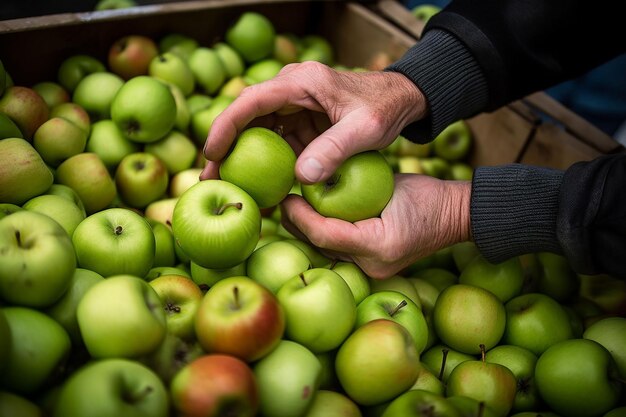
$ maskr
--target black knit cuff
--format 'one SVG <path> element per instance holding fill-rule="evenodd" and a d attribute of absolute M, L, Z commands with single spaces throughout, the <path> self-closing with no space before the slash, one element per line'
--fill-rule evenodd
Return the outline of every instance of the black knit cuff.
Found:
<path fill-rule="evenodd" d="M 521 254 L 535 252 L 547 252 L 562 253 L 556 234 L 556 224 L 559 202 L 559 194 L 564 172 L 553 169 L 516 164 L 496 167 L 480 167 L 476 169 L 473 177 L 470 213 L 473 238 L 481 254 L 492 263 L 498 263 Z"/>
<path fill-rule="evenodd" d="M 461 42 L 448 32 L 433 29 L 425 33 L 422 39 L 397 61 L 389 66 L 386 70 L 402 73 L 414 82 L 425 96 L 428 103 L 430 114 L 428 118 L 408 125 L 402 133 L 406 138 L 419 143 L 425 143 L 431 141 L 447 126 L 454 121 L 475 115 L 486 105 L 488 97 L 486 80 L 475 59 Z"/>

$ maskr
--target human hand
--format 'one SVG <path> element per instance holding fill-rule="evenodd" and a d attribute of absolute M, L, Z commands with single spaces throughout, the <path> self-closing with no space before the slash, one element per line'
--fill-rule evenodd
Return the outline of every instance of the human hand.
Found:
<path fill-rule="evenodd" d="M 225 157 L 237 135 L 249 126 L 261 126 L 272 129 L 280 127 L 283 136 L 298 156 L 296 167 L 296 178 L 305 185 L 328 179 L 340 164 L 350 156 L 366 150 L 381 149 L 388 145 L 397 137 L 404 126 L 425 116 L 426 112 L 425 99 L 417 87 L 406 76 L 393 72 L 363 72 L 337 71 L 317 62 L 286 65 L 277 76 L 266 82 L 247 87 L 236 100 L 214 120 L 204 148 L 204 154 L 208 161 L 200 179 L 218 178 L 219 162 Z"/>
<path fill-rule="evenodd" d="M 471 186 L 470 181 L 445 181 L 424 175 L 408 174 L 396 174 L 395 179 L 395 192 L 379 218 L 372 218 L 353 223 L 321 216 L 301 196 L 291 195 L 281 202 L 282 219 L 284 227 L 297 237 L 310 242 L 330 258 L 354 262 L 371 278 L 388 278 L 416 261 L 450 245 L 471 239 L 469 210 Z"/>

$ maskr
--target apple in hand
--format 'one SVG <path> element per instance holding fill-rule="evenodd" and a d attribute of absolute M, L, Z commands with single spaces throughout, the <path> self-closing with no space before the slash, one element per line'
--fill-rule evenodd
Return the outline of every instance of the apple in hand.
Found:
<path fill-rule="evenodd" d="M 266 208 L 274 206 L 284 199 L 291 189 L 295 180 L 295 168 L 296 156 L 292 148 L 280 135 L 269 129 L 261 127 L 253 127 L 245 130 L 238 136 L 232 149 L 220 164 L 219 173 L 222 180 L 228 181 L 240 187 L 254 198 L 260 208 Z"/>
<path fill-rule="evenodd" d="M 95 358 L 104 358 L 119 357 L 134 358 L 151 353 L 156 350 L 164 338 L 167 330 L 166 317 L 161 301 L 155 290 L 146 282 L 142 279 L 131 275 L 115 275 L 95 284 L 84 295 L 77 306 L 77 318 L 81 334 L 86 347 L 91 356 Z"/>
<path fill-rule="evenodd" d="M 232 267 L 242 262 L 252 254 L 260 237 L 261 217 L 258 205 L 247 193 L 237 186 L 222 180 L 206 180 L 194 185 L 179 198 L 173 212 L 172 227 L 175 237 L 184 252 L 196 263 L 207 268 L 219 269 Z"/>
<path fill-rule="evenodd" d="M 5 114 L 17 125 L 25 139 L 32 140 L 34 133 L 49 117 L 49 109 L 47 104 L 39 94 L 31 88 L 19 86 L 10 86 L 0 98 L 0 112 Z"/>
<path fill-rule="evenodd" d="M 335 364 L 338 379 L 342 387 L 350 398 L 358 404 L 366 406 L 380 404 L 396 397 L 411 387 L 417 378 L 420 366 L 418 353 L 412 338 L 403 326 L 391 320 L 383 319 L 378 319 L 369 322 L 355 330 L 343 343 L 338 349 Z"/>
<path fill-rule="evenodd" d="M 305 199 L 317 212 L 326 217 L 333 217 L 352 222 L 379 216 L 391 198 L 394 188 L 394 182 L 393 171 L 382 154 L 377 151 L 367 151 L 355 155 L 344 161 L 330 178 L 326 181 L 313 184 L 301 184 L 302 195 Z"/>
<path fill-rule="evenodd" d="M 191 417 L 220 416 L 231 415 L 241 417 L 255 417 L 259 408 L 259 390 L 253 373 L 249 365 L 240 359 L 229 355 L 221 354 L 208 354 L 200 357 L 189 363 L 178 372 L 171 381 L 170 389 L 173 407 L 178 414 Z"/>
<path fill-rule="evenodd" d="M 26 210 L 37 212 L 46 215 L 59 223 L 67 233 L 71 237 L 78 224 L 86 218 L 86 214 L 84 210 L 72 201 L 62 196 L 45 194 L 33 198 L 27 201 L 22 207 Z"/>
<path fill-rule="evenodd" d="M 285 313 L 286 323 L 285 334 L 288 339 L 300 343 L 315 353 L 327 352 L 338 348 L 352 331 L 356 321 L 356 304 L 350 288 L 338 274 L 326 268 L 313 268 L 300 273 L 286 281 L 277 292 L 277 297 Z M 333 323 L 331 329 L 327 323 Z"/>
<path fill-rule="evenodd" d="M 619 373 L 616 365 L 609 352 L 601 345 L 593 340 L 583 339 L 570 339 L 556 343 L 545 350 L 538 358 L 535 370 L 535 379 L 538 391 L 541 397 L 550 408 L 559 414 L 573 417 L 602 415 L 618 405 L 622 397 L 623 381 L 619 381 Z"/>
<path fill-rule="evenodd" d="M 285 314 L 275 295 L 265 288 L 246 276 L 234 276 L 222 279 L 209 288 L 201 302 L 196 318 L 195 331 L 198 341 L 205 351 L 233 355 L 247 362 L 253 362 L 265 356 L 277 346 L 283 336 L 285 328 Z"/>
<path fill-rule="evenodd" d="M 58 117 L 53 117 L 44 122 L 36 131 L 33 137 L 33 145 L 44 161 L 52 167 L 56 167 L 67 158 L 83 152 L 86 146 L 88 136 L 87 132 L 72 122 L 64 118 Z"/>
<path fill-rule="evenodd" d="M 57 75 L 59 82 L 67 91 L 71 93 L 82 79 L 87 75 L 93 73 L 106 71 L 104 64 L 98 59 L 90 55 L 79 54 L 68 57 L 62 61 L 58 68 Z"/>
<path fill-rule="evenodd" d="M 112 172 L 114 172 L 121 160 L 127 155 L 140 151 L 140 145 L 127 139 L 113 121 L 109 120 L 102 120 L 95 122 L 92 126 L 86 146 L 86 152 L 95 153 L 102 161 L 107 168 Z"/>
<path fill-rule="evenodd" d="M 123 79 L 128 80 L 134 77 L 148 74 L 150 64 L 154 58 L 158 55 L 158 48 L 155 42 L 149 37 L 138 35 L 124 36 L 116 40 L 111 46 L 108 53 L 107 62 L 112 72 L 122 77 Z"/>
<path fill-rule="evenodd" d="M 81 417 L 89 415 L 95 417 L 113 416 L 122 417 L 165 417 L 169 415 L 168 393 L 163 383 L 154 372 L 136 361 L 120 358 L 110 358 L 89 363 L 76 371 L 66 380 L 61 389 L 54 411 L 53 417 Z"/>
<path fill-rule="evenodd" d="M 258 61 L 271 55 L 273 51 L 275 39 L 275 29 L 272 22 L 266 17 L 260 13 L 249 11 L 241 14 L 233 25 L 229 27 L 226 32 L 225 37 L 226 42 L 236 50 L 244 59 L 248 63 L 252 63 Z"/>
<path fill-rule="evenodd" d="M 54 176 L 39 154 L 28 141 L 20 138 L 9 138 L 0 140 L 0 201 L 3 203 L 9 203 L 19 205 L 34 197 L 44 193 L 52 184 L 54 180 Z"/>
<path fill-rule="evenodd" d="M 150 281 L 149 284 L 155 291 L 161 300 L 163 309 L 166 313 L 167 328 L 168 332 L 185 340 L 191 340 L 195 338 L 195 327 L 196 315 L 202 301 L 204 295 L 200 289 L 190 278 L 179 275 L 162 275 Z"/>
<path fill-rule="evenodd" d="M 468 124 L 462 120 L 459 120 L 449 125 L 433 140 L 432 145 L 433 151 L 435 155 L 448 161 L 458 161 L 466 158 L 471 148 L 473 139 Z"/>
<path fill-rule="evenodd" d="M 321 365 L 318 359 L 310 350 L 295 342 L 287 340 L 281 340 L 274 350 L 262 358 L 253 365 L 253 370 L 259 390 L 260 406 L 260 415 L 267 417 L 295 417 L 302 416 L 311 405 L 319 388 L 321 372 Z"/>
<path fill-rule="evenodd" d="M 311 268 L 311 262 L 304 252 L 297 247 L 288 243 L 283 240 L 267 243 L 266 245 L 257 249 L 247 258 L 246 267 L 247 275 L 254 280 L 276 294 L 285 283 L 290 279 Z"/>
<path fill-rule="evenodd" d="M 115 172 L 115 181 L 119 195 L 123 202 L 134 208 L 144 208 L 149 204 L 159 199 L 165 195 L 169 184 L 169 176 L 166 165 L 157 157 L 153 154 L 145 152 L 136 152 L 126 156 L 120 161 Z"/>
<path fill-rule="evenodd" d="M 35 307 L 46 307 L 57 301 L 67 289 L 76 266 L 76 260 L 71 239 L 61 225 L 46 215 L 32 211 L 22 210 L 0 219 L 0 299 L 16 305 Z"/>
<path fill-rule="evenodd" d="M 137 76 L 125 82 L 113 99 L 111 106 L 111 118 L 122 132 L 129 140 L 141 143 L 147 143 L 154 142 L 164 137 L 173 127 L 176 121 L 177 108 L 175 100 L 168 86 L 161 81 L 149 76 Z"/>
<path fill-rule="evenodd" d="M 74 232 L 72 238 L 79 267 L 95 271 L 105 277 L 121 274 L 128 274 L 143 278 L 153 265 L 155 253 L 155 236 L 148 221 L 140 215 L 129 209 L 119 208 L 111 208 L 100 211 L 89 216 L 78 225 Z"/>

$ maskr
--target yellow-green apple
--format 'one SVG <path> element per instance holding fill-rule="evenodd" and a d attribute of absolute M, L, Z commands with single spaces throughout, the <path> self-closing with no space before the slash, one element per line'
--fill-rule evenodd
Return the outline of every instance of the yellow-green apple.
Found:
<path fill-rule="evenodd" d="M 327 39 L 320 35 L 312 34 L 302 37 L 302 47 L 298 59 L 299 62 L 310 61 L 316 61 L 328 65 L 333 65 L 334 61 L 334 48 Z"/>
<path fill-rule="evenodd" d="M 155 253 L 155 237 L 150 225 L 146 219 L 132 210 L 123 208 L 109 208 L 90 215 L 78 225 L 73 234 L 72 239 L 79 267 L 94 271 L 105 277 L 121 274 L 129 274 L 141 277 L 145 276 L 153 264 Z"/>
<path fill-rule="evenodd" d="M 495 411 L 486 405 L 484 401 L 480 401 L 470 397 L 462 395 L 454 395 L 452 396 L 446 397 L 447 401 L 453 405 L 459 412 L 462 416 L 473 417 L 481 416 L 482 417 L 498 417 Z"/>
<path fill-rule="evenodd" d="M 87 291 L 91 287 L 104 279 L 101 275 L 93 271 L 81 268 L 76 268 L 67 290 L 59 300 L 49 307 L 44 310 L 45 313 L 62 325 L 70 337 L 74 346 L 78 346 L 82 345 L 82 340 L 76 314 L 77 307 L 79 302 Z"/>
<path fill-rule="evenodd" d="M 110 120 L 102 120 L 95 122 L 92 126 L 86 146 L 86 152 L 94 153 L 99 156 L 106 167 L 112 172 L 116 169 L 121 160 L 127 155 L 140 151 L 140 144 L 128 140 L 114 122 Z"/>
<path fill-rule="evenodd" d="M 267 417 L 293 417 L 302 416 L 311 405 L 319 388 L 321 369 L 321 364 L 315 355 L 305 347 L 295 342 L 283 339 L 272 351 L 254 364 L 253 369 L 259 390 L 260 406 L 260 414 Z"/>
<path fill-rule="evenodd" d="M 302 240 L 289 237 L 285 236 L 285 241 L 297 247 L 305 253 L 311 262 L 311 266 L 316 268 L 323 267 L 328 267 L 331 263 L 331 261 L 312 245 Z M 278 235 L 282 228 L 282 224 L 277 224 L 274 234 Z"/>
<path fill-rule="evenodd" d="M 485 361 L 489 363 L 496 363 L 505 366 L 512 372 L 516 379 L 516 393 L 512 408 L 513 412 L 529 411 L 537 409 L 541 406 L 541 400 L 537 392 L 534 378 L 537 356 L 527 349 L 513 345 L 498 345 L 485 353 Z"/>
<path fill-rule="evenodd" d="M 302 250 L 295 246 L 283 240 L 279 240 L 268 244 L 254 251 L 247 259 L 246 271 L 248 276 L 268 289 L 272 292 L 276 294 L 285 283 L 290 279 L 311 268 L 311 264 L 310 260 Z"/>
<path fill-rule="evenodd" d="M 34 211 L 22 210 L 0 219 L 0 299 L 12 304 L 39 308 L 49 306 L 58 300 L 67 289 L 76 266 L 76 260 L 70 237 L 61 225 L 46 215 Z"/>
<path fill-rule="evenodd" d="M 234 97 L 223 95 L 221 95 L 214 98 L 211 102 L 209 106 L 192 114 L 190 126 L 192 137 L 198 146 L 203 146 L 206 140 L 209 131 L 215 118 L 229 105 L 234 101 Z"/>
<path fill-rule="evenodd" d="M 166 166 L 159 157 L 151 153 L 145 152 L 137 152 L 125 156 L 118 165 L 115 172 L 115 182 L 119 196 L 121 197 L 122 201 L 131 207 L 142 209 L 146 207 L 147 205 L 160 199 L 166 194 L 169 183 L 169 174 Z"/>
<path fill-rule="evenodd" d="M 448 161 L 458 161 L 466 158 L 471 148 L 473 140 L 472 134 L 467 123 L 463 120 L 459 120 L 449 125 L 432 141 L 433 154 Z"/>
<path fill-rule="evenodd" d="M 0 219 L 1 219 L 15 212 L 23 210 L 23 208 L 17 205 L 9 203 L 0 203 Z"/>
<path fill-rule="evenodd" d="M 111 71 L 126 80 L 139 76 L 148 74 L 149 67 L 151 62 L 158 54 L 158 48 L 154 40 L 146 36 L 138 35 L 127 35 L 116 40 L 109 49 L 107 59 L 108 66 Z"/>
<path fill-rule="evenodd" d="M 194 142 L 187 136 L 179 131 L 172 130 L 163 138 L 155 142 L 144 145 L 144 152 L 152 154 L 156 156 L 164 163 L 169 175 L 174 175 L 187 169 L 191 169 L 196 159 L 198 151 Z M 198 175 L 196 180 L 200 177 Z"/>
<path fill-rule="evenodd" d="M 64 118 L 72 122 L 85 131 L 89 133 L 91 126 L 91 120 L 86 110 L 81 106 L 73 102 L 69 102 L 56 105 L 51 108 L 49 118 L 58 117 Z"/>
<path fill-rule="evenodd" d="M 178 55 L 172 52 L 165 52 L 154 57 L 150 63 L 148 70 L 148 74 L 153 77 L 165 81 L 174 85 L 180 89 L 184 96 L 190 95 L 195 90 L 195 78 L 187 61 Z"/>
<path fill-rule="evenodd" d="M 428 339 L 428 326 L 420 308 L 409 298 L 403 294 L 395 291 L 381 291 L 370 294 L 357 306 L 357 316 L 355 325 L 355 329 L 360 327 L 366 323 L 378 319 L 388 319 L 396 322 L 404 327 L 413 339 L 418 355 L 425 349 Z"/>
<path fill-rule="evenodd" d="M 436 394 L 440 395 L 444 395 L 445 391 L 445 386 L 442 380 L 439 379 L 427 366 L 420 362 L 420 369 L 415 383 L 411 386 L 410 390 L 424 390 Z"/>
<path fill-rule="evenodd" d="M 92 214 L 105 208 L 112 203 L 117 193 L 114 181 L 102 160 L 97 154 L 90 152 L 83 152 L 67 159 L 58 166 L 55 177 L 56 182 L 70 187 L 75 190 L 83 203 L 87 214 Z"/>
<path fill-rule="evenodd" d="M 460 274 L 464 269 L 470 262 L 475 257 L 480 254 L 476 245 L 474 241 L 465 241 L 452 245 L 451 249 L 452 255 L 453 260 L 457 270 Z"/>
<path fill-rule="evenodd" d="M 283 64 L 278 60 L 271 58 L 266 58 L 249 65 L 244 72 L 244 80 L 250 85 L 266 81 L 274 77 L 281 71 Z"/>
<path fill-rule="evenodd" d="M 480 345 L 484 344 L 486 349 L 490 349 L 498 344 L 504 334 L 507 317 L 504 305 L 494 294 L 482 288 L 463 284 L 455 284 L 443 290 L 438 297 L 433 310 L 433 323 L 435 331 L 443 343 L 456 350 L 469 354 L 475 354 L 480 353 Z"/>
<path fill-rule="evenodd" d="M 2 308 L 5 317 L 9 326 L 11 337 L 9 341 L 8 358 L 7 366 L 0 375 L 0 385 L 11 392 L 27 395 L 34 394 L 47 384 L 55 382 L 60 375 L 69 355 L 71 348 L 70 338 L 62 326 L 46 314 L 34 309 L 23 307 L 11 306 Z"/>
<path fill-rule="evenodd" d="M 454 161 L 450 163 L 446 178 L 444 179 L 456 180 L 460 180 L 471 181 L 473 177 L 474 173 L 474 169 L 469 163 L 461 161 Z"/>
<path fill-rule="evenodd" d="M 356 403 L 344 394 L 336 391 L 319 389 L 305 415 L 303 417 L 326 417 L 331 416 L 354 417 L 361 417 L 362 415 L 360 410 Z"/>
<path fill-rule="evenodd" d="M 348 396 L 358 404 L 367 406 L 379 404 L 394 398 L 411 387 L 417 378 L 419 371 L 419 356 L 412 337 L 404 327 L 394 321 L 385 319 L 378 319 L 369 322 L 355 330 L 343 343 L 338 349 L 335 364 L 337 375 L 341 386 Z"/>
<path fill-rule="evenodd" d="M 245 62 L 239 53 L 230 45 L 224 42 L 218 42 L 213 45 L 213 48 L 219 57 L 226 72 L 226 79 L 242 76 L 246 68 Z"/>
<path fill-rule="evenodd" d="M 188 62 L 190 68 L 193 74 L 197 86 L 201 88 L 205 92 L 210 95 L 215 94 L 226 80 L 226 71 L 220 57 L 214 49 L 209 47 L 201 46 L 193 51 L 190 56 Z"/>
<path fill-rule="evenodd" d="M 192 115 L 201 110 L 208 108 L 214 98 L 204 93 L 194 92 L 186 98 L 187 105 L 191 114 Z"/>
<path fill-rule="evenodd" d="M 174 267 L 177 261 L 174 238 L 170 227 L 156 220 L 148 218 L 148 221 L 151 227 L 155 237 L 155 254 L 152 269 L 156 267 Z"/>
<path fill-rule="evenodd" d="M 173 408 L 178 414 L 191 417 L 222 416 L 228 415 L 244 417 L 255 417 L 259 408 L 259 388 L 252 370 L 247 363 L 238 358 L 224 354 L 208 354 L 195 359 L 180 370 L 173 378 L 170 387 Z"/>
<path fill-rule="evenodd" d="M 616 365 L 608 350 L 595 341 L 586 339 L 570 339 L 556 343 L 545 350 L 538 358 L 535 370 L 535 379 L 538 392 L 550 409 L 559 414 L 573 417 L 602 415 L 617 406 L 623 398 L 623 381 L 619 381 L 619 373 Z"/>
<path fill-rule="evenodd" d="M 191 276 L 194 281 L 197 284 L 202 287 L 207 288 L 212 286 L 219 281 L 225 278 L 237 276 L 246 276 L 246 260 L 232 267 L 223 269 L 215 269 L 205 268 L 192 261 L 190 264 Z"/>
<path fill-rule="evenodd" d="M 179 33 L 168 33 L 159 40 L 158 46 L 161 53 L 172 52 L 184 59 L 187 60 L 191 54 L 199 45 L 197 40 L 190 36 Z"/>
<path fill-rule="evenodd" d="M 149 282 L 161 276 L 166 275 L 180 275 L 189 278 L 191 278 L 189 271 L 185 268 L 179 265 L 171 267 L 166 266 L 156 267 L 151 268 L 144 278 Z"/>
<path fill-rule="evenodd" d="M 30 401 L 27 397 L 18 395 L 7 391 L 0 391 L 0 415 L 3 416 L 37 417 L 41 417 L 44 415 L 42 409 L 34 402 Z"/>
<path fill-rule="evenodd" d="M 445 268 L 437 267 L 428 267 L 412 273 L 411 277 L 419 278 L 433 285 L 437 290 L 441 291 L 450 286 L 458 283 L 458 276 L 453 272 Z"/>
<path fill-rule="evenodd" d="M 440 290 L 428 281 L 418 276 L 410 276 L 406 278 L 415 288 L 417 292 L 421 305 L 421 309 L 425 316 L 427 315 L 431 315 L 433 309 L 440 292 Z"/>
<path fill-rule="evenodd" d="M 72 97 L 72 101 L 86 110 L 92 121 L 104 120 L 111 118 L 111 105 L 116 94 L 124 84 L 124 80 L 119 76 L 110 72 L 99 72 L 87 75 L 75 87 Z"/>
<path fill-rule="evenodd" d="M 505 303 L 514 297 L 521 294 L 525 276 L 522 266 L 518 257 L 513 257 L 496 264 L 490 262 L 481 255 L 477 255 L 468 263 L 460 274 L 458 280 L 459 284 L 470 285 L 480 287 L 489 291 L 496 295 L 501 302 Z"/>
<path fill-rule="evenodd" d="M 438 394 L 423 390 L 409 390 L 396 397 L 384 410 L 381 417 L 422 417 L 433 416 L 460 417 L 461 415 L 455 406 L 443 396 Z"/>
<path fill-rule="evenodd" d="M 54 195 L 62 197 L 67 199 L 77 205 L 82 212 L 86 213 L 84 205 L 82 201 L 76 191 L 70 187 L 66 185 L 60 184 L 52 184 L 48 190 L 47 189 L 44 195 Z"/>
<path fill-rule="evenodd" d="M 248 362 L 253 362 L 259 360 L 276 348 L 284 334 L 285 326 L 285 314 L 275 295 L 259 284 L 245 276 L 233 276 L 222 279 L 209 288 L 201 302 L 196 318 L 195 329 L 197 340 L 206 352 L 229 354 Z"/>
<path fill-rule="evenodd" d="M 171 93 L 174 98 L 176 106 L 176 113 L 175 122 L 173 128 L 181 132 L 187 134 L 191 120 L 191 113 L 188 106 L 186 98 L 180 89 L 176 86 L 172 84 L 167 84 L 168 87 Z"/>
<path fill-rule="evenodd" d="M 571 267 L 567 258 L 562 255 L 546 252 L 540 252 L 536 254 L 540 271 L 538 275 L 536 292 L 540 292 L 549 296 L 561 303 L 567 302 L 579 293 L 580 283 L 580 279 Z"/>
<path fill-rule="evenodd" d="M 196 283 L 191 278 L 179 275 L 163 275 L 150 281 L 149 284 L 155 291 L 161 300 L 163 309 L 166 313 L 167 327 L 168 332 L 186 340 L 191 340 L 195 338 L 195 325 L 196 315 L 204 295 Z"/>
<path fill-rule="evenodd" d="M 226 81 L 219 90 L 218 95 L 222 95 L 235 98 L 239 96 L 244 89 L 250 85 L 243 76 L 236 76 Z"/>
<path fill-rule="evenodd" d="M 30 141 L 38 128 L 42 124 L 49 118 L 49 109 L 46 103 L 43 99 L 36 91 L 31 88 L 20 86 L 13 86 L 8 88 L 0 98 L 0 112 L 4 113 L 18 126 L 24 138 Z"/>
<path fill-rule="evenodd" d="M 411 10 L 413 16 L 424 23 L 426 23 L 432 16 L 441 11 L 441 7 L 435 4 L 428 3 L 424 3 L 413 7 Z"/>
<path fill-rule="evenodd" d="M 110 358 L 89 363 L 72 373 L 62 386 L 54 411 L 53 417 L 109 416 L 126 417 L 167 417 L 169 413 L 169 403 L 167 390 L 163 383 L 154 372 L 137 361 L 120 358 Z"/>
<path fill-rule="evenodd" d="M 0 307 L 0 340 L 4 341 L 0 345 L 0 371 L 4 370 L 8 363 L 11 341 L 11 331 L 8 322 L 2 309 Z"/>
<path fill-rule="evenodd" d="M 475 357 L 471 355 L 455 350 L 443 344 L 436 344 L 421 354 L 421 361 L 424 365 L 429 370 L 440 380 L 445 384 L 452 370 L 459 364 L 465 361 L 475 359 Z"/>
<path fill-rule="evenodd" d="M 76 55 L 72 55 L 64 59 L 59 66 L 57 72 L 57 77 L 59 82 L 68 92 L 72 93 L 82 78 L 89 74 L 97 72 L 105 72 L 107 67 L 98 59 L 92 56 L 83 54 L 78 54 Z"/>
<path fill-rule="evenodd" d="M 443 179 L 447 177 L 448 175 L 450 164 L 446 159 L 440 157 L 432 156 L 434 157 L 422 158 L 420 160 L 420 165 L 424 174 L 437 178 Z"/>
<path fill-rule="evenodd" d="M 5 114 L 0 112 L 0 139 L 11 138 L 24 138 L 24 137 L 18 126 L 13 122 L 9 116 Z"/>
<path fill-rule="evenodd" d="M 148 354 L 156 350 L 164 338 L 167 331 L 166 315 L 158 295 L 149 283 L 138 277 L 131 275 L 116 275 L 107 278 L 95 284 L 84 294 L 77 307 L 77 319 L 82 337 L 89 354 L 94 358 L 107 358 L 116 357 L 135 358 L 139 356 Z"/>
<path fill-rule="evenodd" d="M 506 329 L 502 339 L 503 343 L 515 345 L 526 348 L 538 356 L 549 347 L 557 342 L 572 338 L 573 334 L 568 314 L 558 302 L 545 294 L 537 293 L 529 293 L 515 297 L 506 303 Z"/>
<path fill-rule="evenodd" d="M 346 262 L 340 261 L 332 264 L 329 268 L 343 278 L 343 279 L 349 287 L 354 297 L 357 306 L 371 293 L 370 286 L 369 277 L 363 272 L 359 266 L 351 262 Z"/>
<path fill-rule="evenodd" d="M 35 132 L 33 138 L 33 145 L 44 161 L 52 167 L 56 167 L 67 158 L 83 152 L 86 146 L 88 133 L 72 122 L 64 118 L 58 117 L 53 117 L 44 122 Z"/>
<path fill-rule="evenodd" d="M 86 216 L 85 211 L 69 199 L 57 195 L 43 194 L 27 201 L 22 207 L 27 210 L 43 214 L 51 218 L 59 223 L 67 233 L 70 238 L 78 224 L 84 220 Z"/>
<path fill-rule="evenodd" d="M 321 365 L 322 369 L 320 378 L 319 389 L 338 391 L 340 390 L 340 386 L 338 380 L 336 376 L 335 367 L 335 362 L 336 350 L 332 350 L 334 351 L 329 351 L 315 354 L 319 361 Z"/>
<path fill-rule="evenodd" d="M 379 279 L 369 278 L 371 293 L 374 293 L 384 291 L 395 291 L 400 293 L 407 297 L 416 304 L 417 307 L 421 309 L 421 301 L 413 283 L 403 276 L 397 274 L 387 279 Z"/>
<path fill-rule="evenodd" d="M 302 194 L 306 201 L 320 214 L 327 217 L 333 217 L 352 222 L 379 216 L 391 198 L 394 188 L 394 182 L 393 171 L 380 151 L 367 151 L 352 156 L 342 163 L 328 180 L 312 184 L 301 184 Z"/>
<path fill-rule="evenodd" d="M 174 174 L 170 177 L 169 188 L 169 195 L 172 197 L 179 197 L 193 185 L 194 185 L 200 181 L 199 177 L 202 171 L 202 168 L 198 168 L 190 167 L 191 168 L 184 169 Z"/>
<path fill-rule="evenodd" d="M 581 337 L 597 342 L 603 346 L 609 351 L 615 362 L 622 380 L 626 380 L 626 318 L 614 316 L 615 317 L 607 317 L 599 320 L 587 327 Z"/>
<path fill-rule="evenodd" d="M 275 35 L 276 32 L 273 23 L 265 16 L 259 13 L 252 11 L 248 11 L 241 14 L 238 18 L 227 30 L 225 34 L 225 40 L 231 46 L 240 54 L 247 63 L 252 63 L 258 61 L 271 55 L 274 49 Z"/>
<path fill-rule="evenodd" d="M 21 205 L 26 201 L 45 192 L 53 184 L 54 176 L 39 154 L 27 140 L 19 138 L 9 138 L 0 140 L 0 202 Z"/>
<path fill-rule="evenodd" d="M 411 141 L 405 137 L 400 135 L 396 140 L 397 151 L 396 152 L 399 157 L 411 157 L 422 158 L 427 157 L 431 155 L 431 149 L 432 143 L 423 144 L 419 144 Z"/>
<path fill-rule="evenodd" d="M 145 208 L 144 212 L 144 216 L 148 219 L 150 219 L 158 221 L 169 227 L 171 230 L 171 224 L 173 212 L 176 204 L 178 200 L 178 197 L 173 197 L 171 198 L 165 198 L 157 200 L 151 203 Z"/>
<path fill-rule="evenodd" d="M 172 217 L 172 228 L 174 235 L 182 250 L 194 262 L 207 268 L 220 269 L 232 267 L 246 260 L 252 253 L 260 237 L 261 215 L 257 204 L 246 192 L 233 184 L 220 180 L 206 180 L 194 185 L 178 198 Z"/>
<path fill-rule="evenodd" d="M 353 330 L 356 319 L 356 304 L 350 288 L 338 274 L 326 268 L 314 268 L 305 271 L 287 280 L 277 292 L 277 297 L 285 313 L 286 322 L 285 337 L 303 345 L 316 354 L 337 349 Z M 327 327 L 332 322 L 332 328 Z"/>
<path fill-rule="evenodd" d="M 220 164 L 219 173 L 221 179 L 228 181 L 240 187 L 254 198 L 260 208 L 268 208 L 276 205 L 286 197 L 293 185 L 295 178 L 295 168 L 296 156 L 292 148 L 282 137 L 272 130 L 261 127 L 253 127 L 245 130 L 238 136 L 231 150 Z"/>
<path fill-rule="evenodd" d="M 284 65 L 297 62 L 299 53 L 298 48 L 298 44 L 296 40 L 295 36 L 288 34 L 283 33 L 279 33 L 275 35 L 273 52 L 271 56 L 280 62 Z"/>
<path fill-rule="evenodd" d="M 125 82 L 123 86 L 119 89 L 111 104 L 111 118 L 127 138 L 135 142 L 144 143 L 154 142 L 165 136 L 175 126 L 177 111 L 176 102 L 168 86 L 158 79 L 146 75 L 135 77 Z"/>
<path fill-rule="evenodd" d="M 44 100 L 50 109 L 59 104 L 65 103 L 70 101 L 70 96 L 67 90 L 62 86 L 58 83 L 53 81 L 42 81 L 33 85 L 32 88 L 35 92 L 36 91 Z"/>

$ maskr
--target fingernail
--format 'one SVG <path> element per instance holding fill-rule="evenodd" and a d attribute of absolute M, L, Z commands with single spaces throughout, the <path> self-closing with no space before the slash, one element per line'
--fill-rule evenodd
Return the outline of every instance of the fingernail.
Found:
<path fill-rule="evenodd" d="M 319 161 L 313 158 L 307 158 L 303 163 L 301 169 L 301 173 L 303 177 L 307 180 L 311 182 L 318 182 L 323 174 L 323 168 Z"/>

